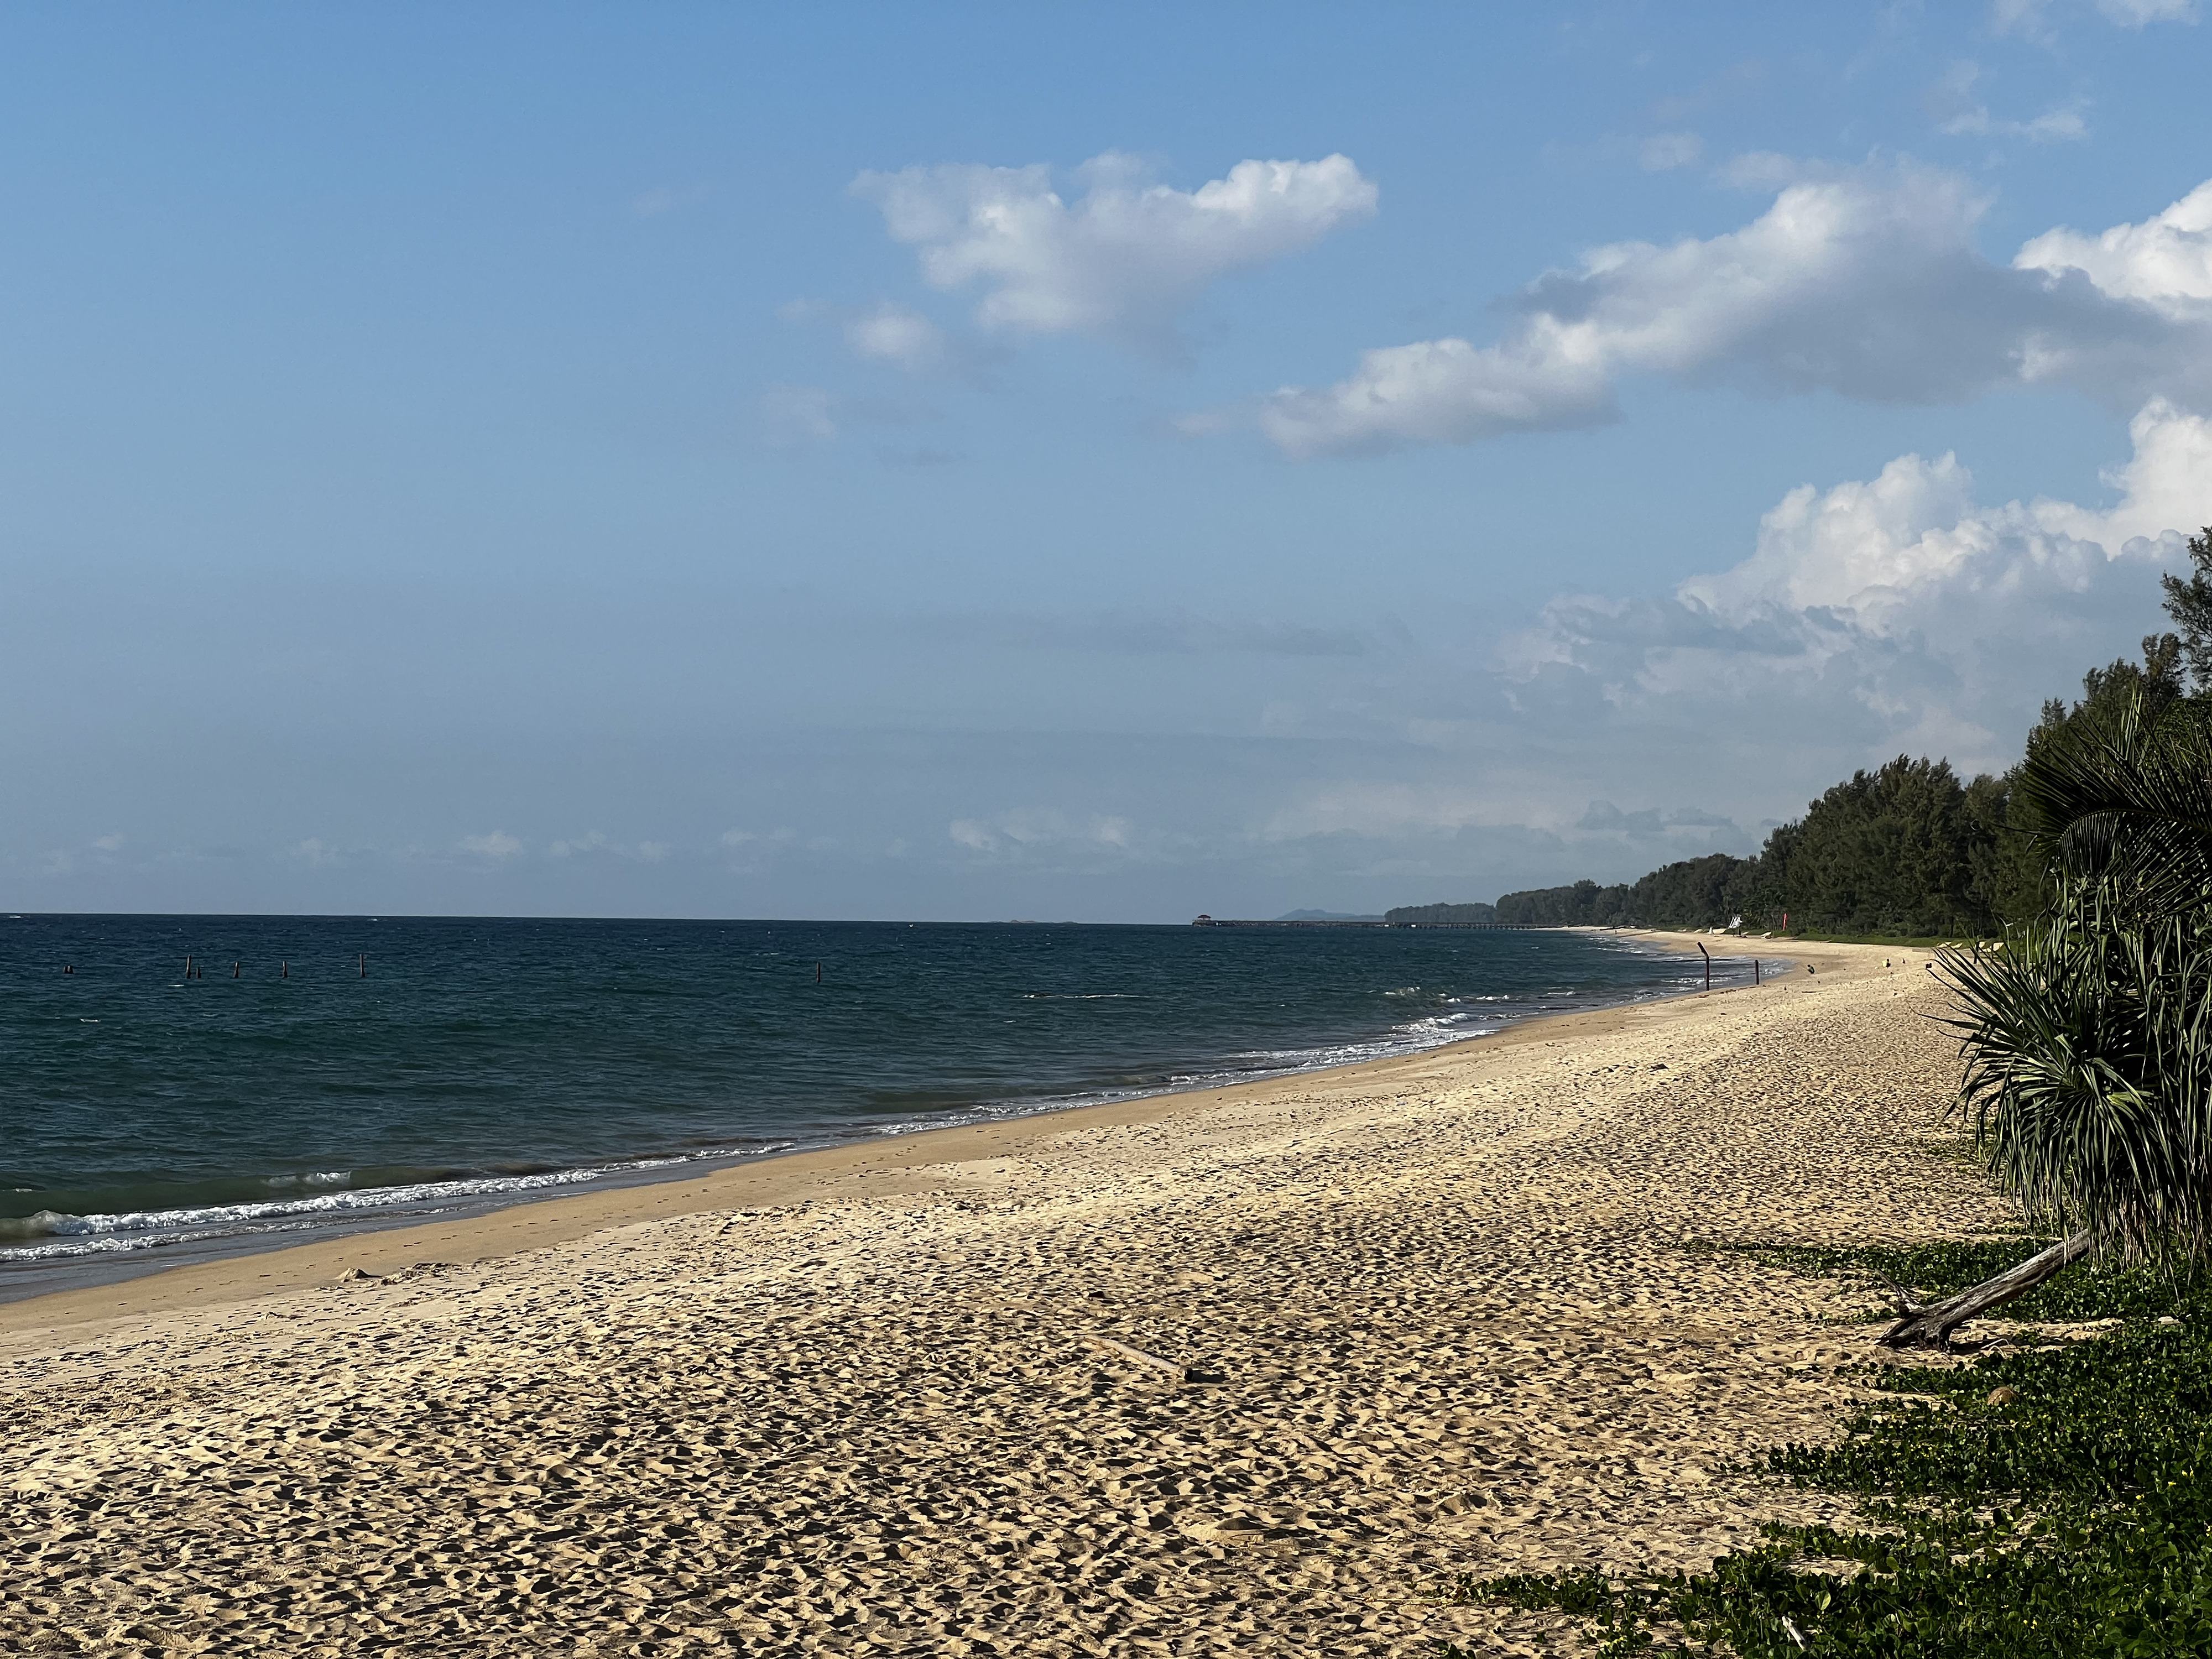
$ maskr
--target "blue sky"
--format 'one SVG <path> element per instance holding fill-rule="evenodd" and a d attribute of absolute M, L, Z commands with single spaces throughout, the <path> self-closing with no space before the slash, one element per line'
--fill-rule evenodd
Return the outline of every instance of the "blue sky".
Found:
<path fill-rule="evenodd" d="M 2002 768 L 2041 704 L 2157 623 L 2155 579 L 2212 507 L 2212 236 L 2206 27 L 2179 0 L 2008 0 L 1996 7 L 20 7 L 0 21 L 0 901 L 13 908 L 1166 920 L 1453 900 L 1753 846 L 1829 782 L 1905 750 Z"/>

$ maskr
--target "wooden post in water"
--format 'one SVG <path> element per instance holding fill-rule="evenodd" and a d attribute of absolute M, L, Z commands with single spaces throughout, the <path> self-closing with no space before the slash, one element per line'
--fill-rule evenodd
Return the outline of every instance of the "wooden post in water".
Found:
<path fill-rule="evenodd" d="M 819 984 L 823 982 L 823 968 L 822 963 L 817 963 L 817 983 Z"/>
<path fill-rule="evenodd" d="M 366 976 L 366 957 L 364 952 L 359 958 L 359 976 L 365 980 Z"/>
<path fill-rule="evenodd" d="M 1754 982 L 1755 986 L 1761 982 L 1760 975 L 1760 964 L 1758 958 L 1753 958 Z"/>
<path fill-rule="evenodd" d="M 289 979 L 289 959 L 281 963 L 280 978 Z"/>
<path fill-rule="evenodd" d="M 1709 993 L 1711 988 L 1711 954 L 1700 940 L 1696 942 L 1704 959 L 1704 989 Z"/>
<path fill-rule="evenodd" d="M 234 980 L 241 977 L 242 964 L 237 961 L 234 962 Z"/>

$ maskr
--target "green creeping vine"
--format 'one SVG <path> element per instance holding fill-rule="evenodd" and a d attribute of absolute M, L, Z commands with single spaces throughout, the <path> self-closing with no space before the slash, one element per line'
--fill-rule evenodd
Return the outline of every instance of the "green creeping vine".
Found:
<path fill-rule="evenodd" d="M 1585 1620 L 1605 1656 L 1732 1651 L 1746 1659 L 2063 1659 L 2212 1654 L 2212 1290 L 2200 1281 L 2179 1286 L 2149 1272 L 2075 1270 L 2004 1312 L 2029 1320 L 2123 1320 L 2105 1334 L 1955 1366 L 1873 1370 L 1882 1398 L 1856 1411 L 1832 1447 L 1790 1446 L 1768 1454 L 1758 1467 L 1800 1487 L 1858 1494 L 1866 1529 L 1770 1525 L 1764 1546 L 1720 1559 L 1709 1571 L 1617 1583 L 1594 1572 L 1459 1580 L 1452 1601 L 1560 1610 Z M 1885 1250 L 1794 1252 L 1797 1264 L 1825 1274 L 1878 1273 L 1937 1295 L 1973 1282 L 2038 1249 L 2035 1240 Z M 1472 1659 L 1447 1644 L 1438 1659 Z"/>

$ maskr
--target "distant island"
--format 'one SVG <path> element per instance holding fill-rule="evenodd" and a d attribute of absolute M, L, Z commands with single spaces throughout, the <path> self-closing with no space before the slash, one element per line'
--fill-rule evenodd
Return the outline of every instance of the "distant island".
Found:
<path fill-rule="evenodd" d="M 1437 903 L 1391 908 L 1382 920 L 1394 927 L 1485 927 L 1495 925 L 1499 920 L 1496 905 L 1482 902 Z"/>
<path fill-rule="evenodd" d="M 1341 921 L 1380 922 L 1386 919 L 1380 915 L 1330 912 L 1320 909 L 1304 908 L 1291 911 L 1274 919 L 1282 921 Z"/>

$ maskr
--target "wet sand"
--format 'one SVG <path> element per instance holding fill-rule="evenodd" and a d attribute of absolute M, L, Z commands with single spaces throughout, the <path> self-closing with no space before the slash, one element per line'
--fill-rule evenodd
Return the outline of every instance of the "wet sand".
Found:
<path fill-rule="evenodd" d="M 1832 1433 L 1845 1391 L 1813 1369 L 1867 1352 L 1837 1290 L 1697 1247 L 1758 1240 L 1860 1241 L 2002 1226 L 2008 1212 L 1942 1152 L 1954 1060 L 1920 951 L 1791 944 L 1798 970 L 1764 987 L 1540 1022 L 1498 1038 L 1355 1067 L 794 1156 L 733 1170 L 216 1262 L 0 1307 L 0 1449 L 12 1559 L 0 1582 L 0 1652 L 1425 1655 L 1443 1637 L 1488 1651 L 1538 1652 L 1554 1618 L 1443 1605 L 1452 1575 L 1607 1562 L 1699 1565 L 1773 1516 L 1819 1514 L 1827 1499 L 1775 1492 L 1723 1470 L 1757 1446 Z"/>

